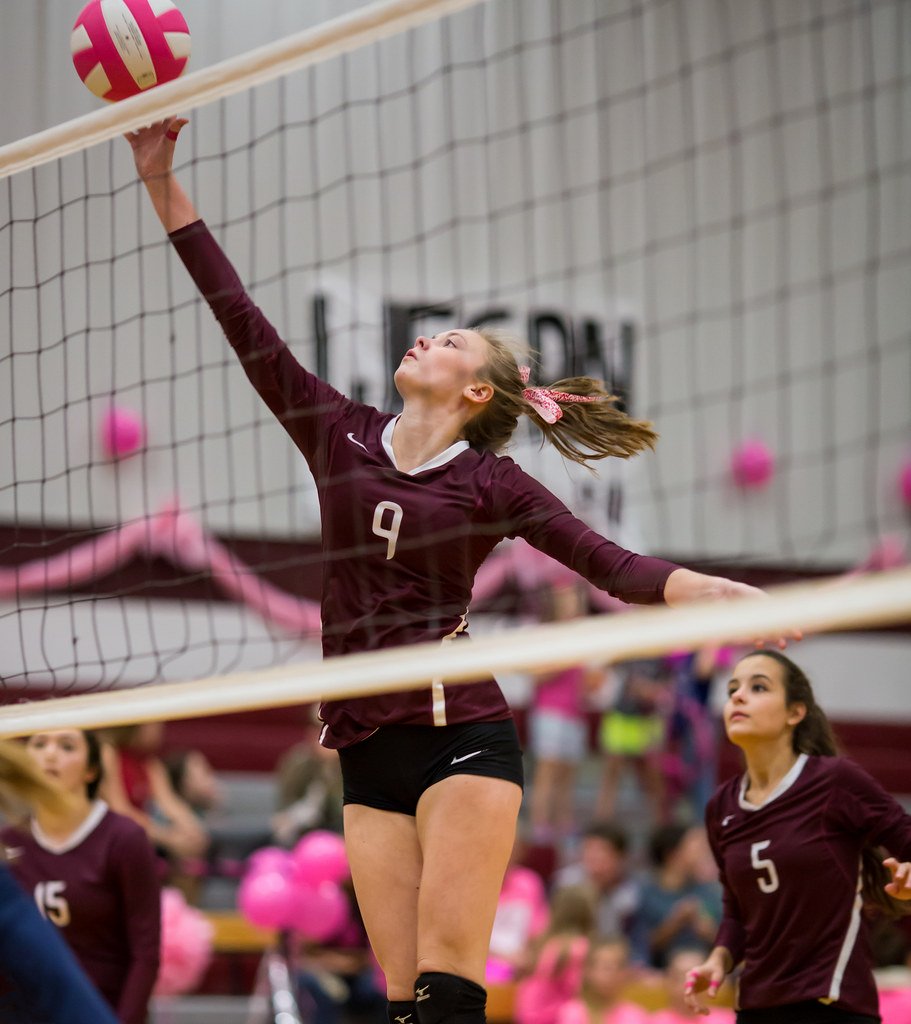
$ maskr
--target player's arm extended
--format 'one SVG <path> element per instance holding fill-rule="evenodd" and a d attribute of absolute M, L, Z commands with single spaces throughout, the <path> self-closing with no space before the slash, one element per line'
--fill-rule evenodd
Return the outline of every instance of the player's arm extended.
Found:
<path fill-rule="evenodd" d="M 176 139 L 180 130 L 187 121 L 179 118 L 170 118 L 125 135 L 131 146 L 137 170 L 149 194 L 156 212 L 168 234 L 199 219 L 198 214 L 188 196 L 172 173 L 172 166 Z"/>

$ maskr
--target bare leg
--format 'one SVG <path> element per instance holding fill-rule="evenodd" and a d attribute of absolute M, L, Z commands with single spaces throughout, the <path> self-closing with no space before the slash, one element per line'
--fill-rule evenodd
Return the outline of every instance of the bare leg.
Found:
<path fill-rule="evenodd" d="M 516 822 L 522 797 L 520 786 L 506 780 L 470 775 L 448 777 L 426 790 L 418 805 L 416 823 L 424 859 L 418 904 L 417 971 L 450 973 L 484 986 L 489 941 L 501 886 L 514 842 Z"/>
<path fill-rule="evenodd" d="M 609 820 L 613 818 L 615 812 L 618 787 L 624 764 L 624 757 L 614 754 L 605 754 L 603 762 L 603 774 L 595 808 L 595 818 L 601 820 Z"/>
<path fill-rule="evenodd" d="M 534 835 L 539 838 L 547 835 L 554 826 L 558 778 L 560 763 L 549 759 L 542 759 L 537 762 L 535 769 L 531 791 L 531 821 Z"/>
<path fill-rule="evenodd" d="M 409 1001 L 413 999 L 414 982 L 417 976 L 417 942 L 418 896 L 421 884 L 422 859 L 415 819 L 408 815 L 384 811 L 361 805 L 348 804 L 344 809 L 346 847 L 358 903 L 373 951 L 386 977 L 388 998 L 392 1001 Z"/>

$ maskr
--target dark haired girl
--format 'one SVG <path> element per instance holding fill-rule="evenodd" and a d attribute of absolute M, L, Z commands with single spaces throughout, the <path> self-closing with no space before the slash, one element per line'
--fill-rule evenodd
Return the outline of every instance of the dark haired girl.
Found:
<path fill-rule="evenodd" d="M 748 654 L 734 667 L 723 715 L 728 738 L 744 752 L 746 773 L 726 781 L 709 802 L 706 812 L 707 829 L 724 888 L 725 912 L 709 959 L 689 973 L 686 988 L 691 1007 L 696 1007 L 695 995 L 704 990 L 713 998 L 725 975 L 742 961 L 737 1024 L 874 1024 L 880 1020 L 864 916 L 865 903 L 893 910 L 892 899 L 911 900 L 911 816 L 876 782 L 853 762 L 838 756 L 832 730 L 802 669 L 776 650 Z M 894 856 L 883 861 L 873 850 L 881 844 Z"/>

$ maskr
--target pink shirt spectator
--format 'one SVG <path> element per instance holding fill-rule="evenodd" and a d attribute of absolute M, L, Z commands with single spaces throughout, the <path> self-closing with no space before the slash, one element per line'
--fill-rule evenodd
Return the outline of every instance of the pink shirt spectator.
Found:
<path fill-rule="evenodd" d="M 879 1010 L 882 1020 L 882 1024 L 907 1024 L 911 1019 L 911 989 L 887 989 L 879 992 Z"/>
<path fill-rule="evenodd" d="M 541 935 L 547 927 L 550 916 L 546 890 L 541 876 L 535 871 L 523 866 L 517 865 L 509 868 L 503 882 L 490 942 L 490 954 L 487 966 L 487 978 L 489 982 L 500 983 L 512 980 L 515 976 L 515 962 L 528 946 L 531 941 Z"/>
<path fill-rule="evenodd" d="M 575 720 L 584 719 L 583 702 L 583 686 L 586 670 L 583 666 L 574 666 L 547 678 L 536 686 L 534 694 L 533 705 L 535 709 L 556 713 Z"/>

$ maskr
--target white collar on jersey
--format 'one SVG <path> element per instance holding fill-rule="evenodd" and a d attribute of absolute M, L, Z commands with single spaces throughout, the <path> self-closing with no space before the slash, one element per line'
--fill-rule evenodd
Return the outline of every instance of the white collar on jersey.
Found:
<path fill-rule="evenodd" d="M 109 809 L 105 801 L 99 799 L 94 801 L 89 814 L 79 827 L 65 840 L 58 842 L 48 837 L 43 832 L 35 819 L 31 819 L 31 832 L 38 845 L 49 852 L 56 854 L 62 854 L 70 851 L 82 843 L 94 830 L 100 823 Z"/>
<path fill-rule="evenodd" d="M 408 471 L 400 471 L 412 476 L 422 472 L 446 464 L 471 446 L 466 440 L 460 440 L 455 442 L 434 458 Z M 385 427 L 382 436 L 382 443 L 385 451 L 392 465 L 398 470 L 392 446 L 392 439 L 395 427 L 400 417 L 396 415 Z"/>
<path fill-rule="evenodd" d="M 746 773 L 742 776 L 738 803 L 743 810 L 756 811 L 767 805 L 776 799 L 789 789 L 796 781 L 800 775 L 808 759 L 808 754 L 801 753 L 792 767 L 762 804 L 757 805 L 748 801 L 745 796 L 749 781 Z"/>

